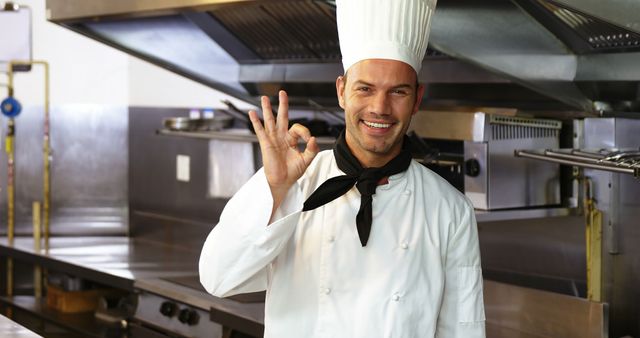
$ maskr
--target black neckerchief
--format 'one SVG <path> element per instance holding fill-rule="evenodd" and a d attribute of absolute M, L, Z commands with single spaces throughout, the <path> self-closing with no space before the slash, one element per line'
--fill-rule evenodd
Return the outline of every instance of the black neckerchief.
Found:
<path fill-rule="evenodd" d="M 304 203 L 303 211 L 312 210 L 332 201 L 346 193 L 355 185 L 361 195 L 361 203 L 356 219 L 357 230 L 362 246 L 366 246 L 371 229 L 372 219 L 372 197 L 375 193 L 378 183 L 381 179 L 407 170 L 412 158 L 409 149 L 409 139 L 405 135 L 401 152 L 383 167 L 363 168 L 349 149 L 346 143 L 345 132 L 343 131 L 336 141 L 333 151 L 339 169 L 343 171 L 345 175 L 334 177 L 324 182 L 312 193 Z"/>

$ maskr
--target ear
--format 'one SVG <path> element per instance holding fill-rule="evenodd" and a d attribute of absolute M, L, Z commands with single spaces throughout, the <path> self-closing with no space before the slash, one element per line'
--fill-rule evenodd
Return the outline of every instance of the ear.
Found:
<path fill-rule="evenodd" d="M 412 115 L 416 113 L 420 107 L 425 90 L 425 86 L 421 84 L 419 84 L 416 91 L 416 100 L 413 108 Z"/>
<path fill-rule="evenodd" d="M 336 89 L 340 107 L 345 110 L 345 106 L 344 93 L 346 84 L 345 79 L 343 76 L 339 76 L 336 80 Z"/>

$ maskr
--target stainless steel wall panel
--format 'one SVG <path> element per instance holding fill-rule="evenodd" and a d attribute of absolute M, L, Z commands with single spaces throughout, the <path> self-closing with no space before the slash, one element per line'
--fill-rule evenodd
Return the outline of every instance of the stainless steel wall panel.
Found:
<path fill-rule="evenodd" d="M 526 159 L 514 159 L 514 149 L 546 149 L 558 146 L 558 140 L 557 136 L 524 138 L 512 137 L 508 139 L 490 141 L 488 145 L 488 161 L 487 166 L 488 184 L 488 209 L 496 209 L 525 206 L 556 205 L 560 204 L 559 165 L 545 162 Z"/>
<path fill-rule="evenodd" d="M 127 106 L 77 105 L 52 106 L 50 123 L 52 155 L 51 170 L 51 234 L 127 233 L 127 173 L 128 169 Z M 27 106 L 16 119 L 16 232 L 21 233 L 31 233 L 31 210 L 33 201 L 42 201 L 43 177 L 43 108 L 39 106 Z M 4 224 L 7 218 L 7 171 L 6 156 L 0 156 L 0 186 L 2 190 L 0 197 L 0 218 Z M 7 120 L 2 118 L 2 147 L 4 148 Z"/>
<path fill-rule="evenodd" d="M 586 281 L 586 267 L 584 221 L 583 216 L 564 216 L 527 219 L 484 222 L 478 221 L 479 235 L 483 272 L 485 279 L 491 279 L 503 282 L 576 296 L 584 296 Z"/>
<path fill-rule="evenodd" d="M 606 304 L 588 301 L 585 299 L 514 286 L 485 280 L 484 287 L 485 307 L 488 327 L 494 335 L 487 336 L 492 338 L 535 337 L 565 337 L 598 338 L 607 337 Z"/>
<path fill-rule="evenodd" d="M 640 271 L 640 248 L 637 244 L 640 240 L 640 180 L 634 178 L 630 175 L 606 172 L 585 168 L 584 175 L 592 180 L 596 207 L 603 212 L 603 253 L 602 257 L 603 271 L 603 301 L 610 303 L 610 333 L 612 337 L 640 335 L 640 289 L 640 276 L 635 272 Z M 640 120 L 616 118 L 591 118 L 585 120 L 584 140 L 586 148 L 621 148 L 640 147 Z"/>
<path fill-rule="evenodd" d="M 208 180 L 209 140 L 157 135 L 156 131 L 162 128 L 162 119 L 167 117 L 188 116 L 188 109 L 130 107 L 129 120 L 130 149 L 129 154 L 129 195 L 131 220 L 130 225 L 131 235 L 135 237 L 143 236 L 147 239 L 170 242 L 196 251 L 200 249 L 205 237 L 217 222 L 227 198 L 208 198 Z M 176 155 L 185 155 L 190 157 L 190 182 L 179 182 L 176 177 Z"/>

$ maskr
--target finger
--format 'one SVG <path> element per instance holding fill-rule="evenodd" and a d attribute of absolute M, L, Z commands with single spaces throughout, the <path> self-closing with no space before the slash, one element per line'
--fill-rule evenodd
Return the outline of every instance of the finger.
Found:
<path fill-rule="evenodd" d="M 279 90 L 279 104 L 278 108 L 277 125 L 280 131 L 285 131 L 289 128 L 288 125 L 288 111 L 289 107 L 288 100 L 288 94 L 283 90 Z"/>
<path fill-rule="evenodd" d="M 308 141 L 305 149 L 303 153 L 302 154 L 305 164 L 308 166 L 319 152 L 319 146 L 317 145 L 317 141 L 315 137 L 311 137 Z"/>
<path fill-rule="evenodd" d="M 257 137 L 258 137 L 259 142 L 262 142 L 262 140 L 265 136 L 265 131 L 263 126 L 259 118 L 258 117 L 257 112 L 253 110 L 249 110 L 249 117 Z"/>
<path fill-rule="evenodd" d="M 289 135 L 297 141 L 300 137 L 301 138 L 307 143 L 312 136 L 308 128 L 300 124 L 296 123 L 289 130 Z"/>
<path fill-rule="evenodd" d="M 275 122 L 274 117 L 272 111 L 272 107 L 269 98 L 265 96 L 261 96 L 261 104 L 263 112 L 264 124 L 264 128 L 267 132 L 270 131 L 275 130 Z"/>

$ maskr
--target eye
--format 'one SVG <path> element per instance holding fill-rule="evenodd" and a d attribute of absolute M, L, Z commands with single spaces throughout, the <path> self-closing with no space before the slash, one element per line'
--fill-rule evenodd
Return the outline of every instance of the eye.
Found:
<path fill-rule="evenodd" d="M 364 92 L 364 93 L 372 91 L 371 90 L 371 88 L 366 86 L 359 86 L 361 87 L 357 87 L 356 90 L 360 92 Z"/>
<path fill-rule="evenodd" d="M 405 89 L 393 89 L 391 94 L 403 96 L 409 95 L 409 91 Z"/>

